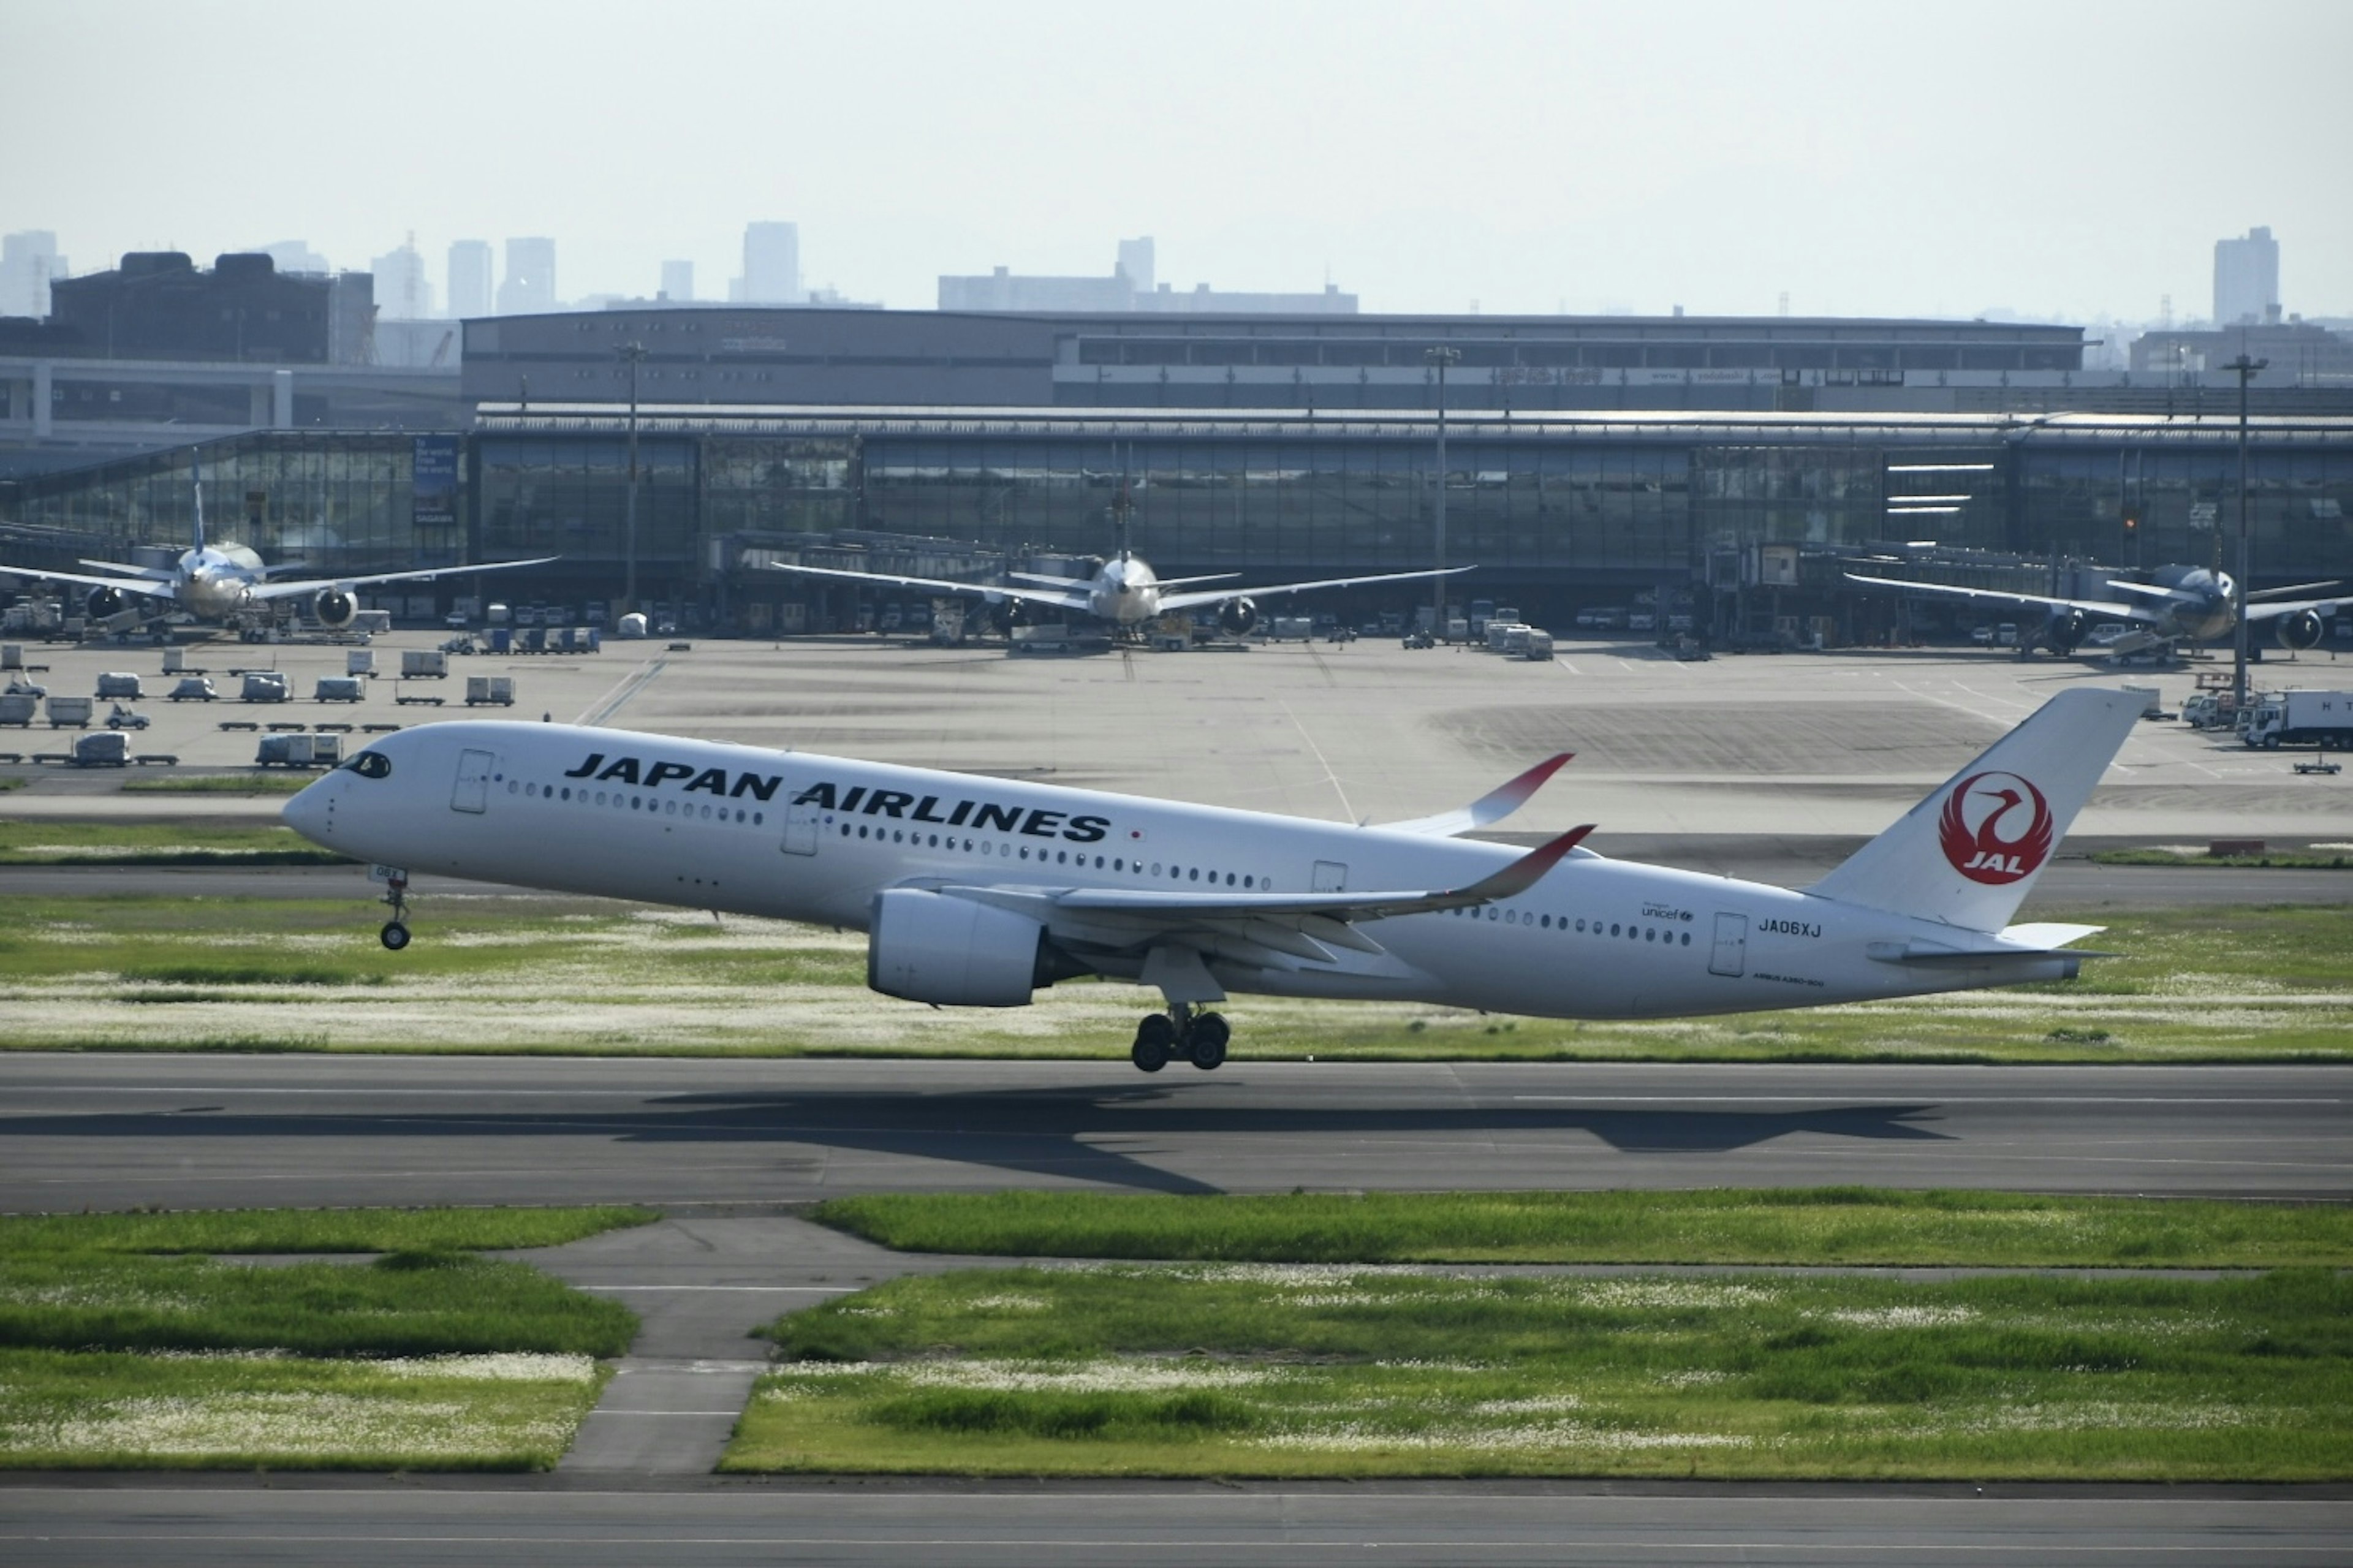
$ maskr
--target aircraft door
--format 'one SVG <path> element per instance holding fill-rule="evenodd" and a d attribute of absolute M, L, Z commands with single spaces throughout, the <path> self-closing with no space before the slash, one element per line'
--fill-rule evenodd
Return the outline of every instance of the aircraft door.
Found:
<path fill-rule="evenodd" d="M 1313 866 L 1312 892 L 1338 892 L 1345 890 L 1347 868 L 1345 863 L 1317 859 Z"/>
<path fill-rule="evenodd" d="M 1747 923 L 1745 915 L 1719 912 L 1715 918 L 1714 945 L 1709 966 L 1710 973 L 1729 977 L 1741 977 L 1745 972 L 1745 950 Z"/>
<path fill-rule="evenodd" d="M 805 856 L 814 856 L 818 849 L 820 806 L 814 803 L 796 801 L 788 805 L 786 812 L 782 848 L 784 853 Z"/>
<path fill-rule="evenodd" d="M 479 814 L 485 813 L 490 783 L 494 763 L 494 754 L 487 751 L 468 749 L 461 751 L 451 804 L 454 811 Z"/>

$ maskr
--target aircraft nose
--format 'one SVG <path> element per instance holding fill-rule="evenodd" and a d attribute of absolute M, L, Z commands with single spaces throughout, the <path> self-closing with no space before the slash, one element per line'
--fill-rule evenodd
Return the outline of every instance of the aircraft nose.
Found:
<path fill-rule="evenodd" d="M 332 828 L 332 796 L 343 787 L 343 780 L 336 773 L 331 773 L 309 785 L 285 802 L 280 811 L 281 821 L 299 834 L 315 843 L 325 844 Z"/>

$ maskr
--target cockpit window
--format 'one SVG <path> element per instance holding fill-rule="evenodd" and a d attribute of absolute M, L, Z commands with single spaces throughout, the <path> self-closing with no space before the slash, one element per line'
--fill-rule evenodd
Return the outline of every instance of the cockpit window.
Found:
<path fill-rule="evenodd" d="M 343 764 L 343 768 L 368 779 L 382 779 L 387 777 L 392 770 L 389 758 L 377 751 L 363 751 Z"/>

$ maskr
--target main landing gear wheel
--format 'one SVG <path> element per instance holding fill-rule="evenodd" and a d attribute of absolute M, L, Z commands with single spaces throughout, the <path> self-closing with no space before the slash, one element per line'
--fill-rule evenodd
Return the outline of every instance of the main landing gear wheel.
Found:
<path fill-rule="evenodd" d="M 1160 1071 L 1171 1060 L 1176 1043 L 1176 1031 L 1174 1023 L 1166 1015 L 1155 1014 L 1147 1016 L 1140 1021 L 1131 1050 L 1131 1061 L 1140 1070 L 1149 1073 Z"/>
<path fill-rule="evenodd" d="M 385 948 L 397 952 L 410 944 L 411 936 L 408 928 L 397 919 L 386 922 L 380 931 L 380 939 Z"/>
<path fill-rule="evenodd" d="M 1157 1072 L 1180 1056 L 1201 1070 L 1214 1070 L 1226 1061 L 1231 1031 L 1228 1022 L 1217 1013 L 1194 1013 L 1189 1005 L 1176 1004 L 1166 1014 L 1151 1014 L 1140 1020 L 1130 1055 L 1134 1065 L 1145 1072 Z"/>
<path fill-rule="evenodd" d="M 1231 1030 L 1226 1020 L 1217 1013 L 1205 1013 L 1194 1018 L 1185 1035 L 1186 1054 L 1196 1068 L 1205 1071 L 1213 1070 L 1224 1063 Z"/>

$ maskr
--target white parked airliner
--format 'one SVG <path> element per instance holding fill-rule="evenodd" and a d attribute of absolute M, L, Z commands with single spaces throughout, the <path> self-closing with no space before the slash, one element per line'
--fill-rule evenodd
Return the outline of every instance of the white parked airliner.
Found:
<path fill-rule="evenodd" d="M 301 569 L 296 566 L 268 567 L 251 548 L 234 542 L 207 543 L 200 478 L 195 484 L 191 545 L 169 569 L 84 559 L 80 564 L 104 568 L 106 576 L 0 564 L 0 576 L 71 584 L 88 589 L 85 608 L 92 621 L 108 622 L 134 610 L 145 616 L 176 608 L 199 619 L 227 623 L 267 621 L 278 603 L 309 595 L 314 617 L 323 626 L 336 630 L 352 624 L 359 608 L 354 590 L 362 586 L 546 564 L 557 557 L 300 580 L 272 580 L 273 573 Z"/>
<path fill-rule="evenodd" d="M 1733 1013 L 2073 977 L 2081 956 L 2060 949 L 2100 928 L 2010 921 L 2142 710 L 2139 697 L 2086 688 L 2061 693 L 1820 881 L 1803 891 L 1609 859 L 1580 847 L 1581 826 L 1530 852 L 1457 837 L 1516 810 L 1567 758 L 1555 756 L 1461 811 L 1371 827 L 628 731 L 528 722 L 437 722 L 380 738 L 286 804 L 284 820 L 309 839 L 388 868 L 386 947 L 406 946 L 406 881 L 416 871 L 860 929 L 870 933 L 869 984 L 880 993 L 944 1005 L 1021 1006 L 1055 982 L 1093 973 L 1156 986 L 1168 1005 L 1139 1024 L 1131 1056 L 1147 1072 L 1180 1055 L 1206 1069 L 1224 1061 L 1229 1027 L 1208 1005 L 1234 993 L 1414 1002 L 1551 1017 L 1621 1018 Z"/>
<path fill-rule="evenodd" d="M 933 595 L 977 598 L 988 603 L 1007 601 L 1050 612 L 1094 617 L 1121 632 L 1134 632 L 1165 615 L 1217 607 L 1220 627 L 1231 637 L 1247 636 L 1259 623 L 1257 598 L 1324 590 L 1424 580 L 1474 571 L 1472 566 L 1337 578 L 1248 587 L 1201 589 L 1194 584 L 1228 579 L 1238 574 L 1162 580 L 1145 560 L 1124 548 L 1089 577 L 1071 577 L 1028 573 L 1010 573 L 1023 585 L 988 584 L 768 563 L 770 569 L 797 575 L 858 584 L 919 590 Z"/>

